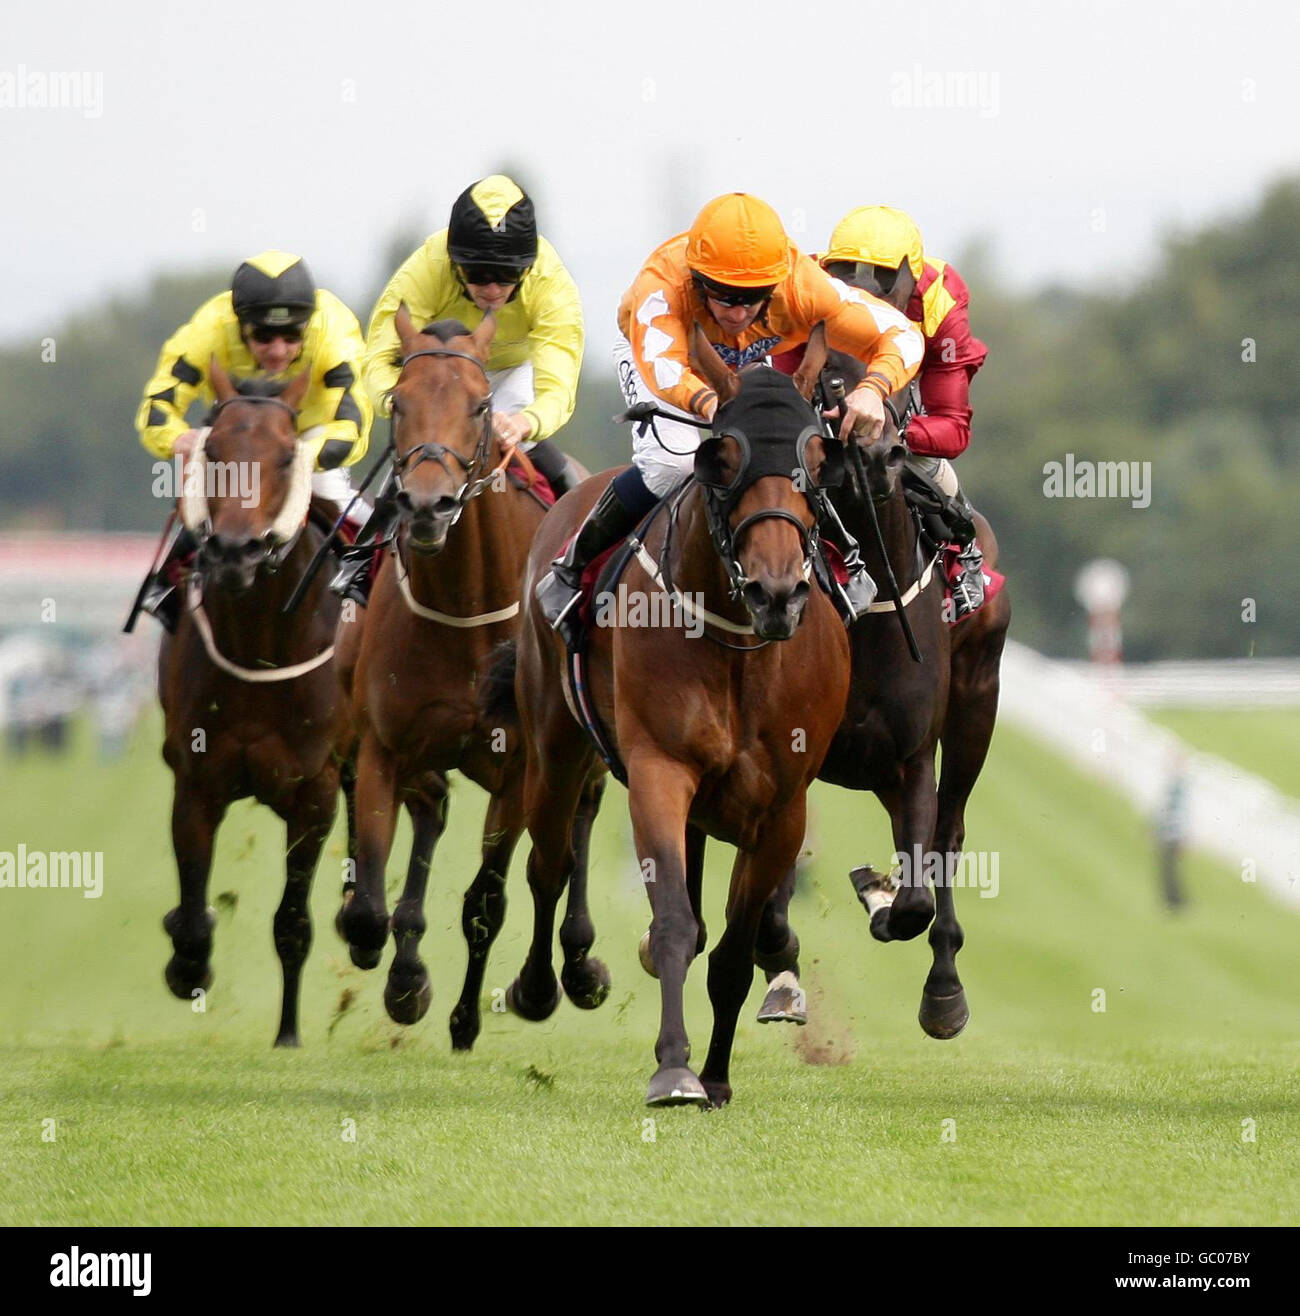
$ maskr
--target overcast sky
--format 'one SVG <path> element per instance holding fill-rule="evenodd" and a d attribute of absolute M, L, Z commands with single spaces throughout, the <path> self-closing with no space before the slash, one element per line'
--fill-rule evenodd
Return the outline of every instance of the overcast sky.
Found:
<path fill-rule="evenodd" d="M 720 191 L 751 190 L 775 205 L 803 249 L 816 251 L 844 210 L 883 201 L 912 212 L 932 254 L 952 256 L 978 235 L 990 239 L 1001 269 L 1021 285 L 1060 280 L 1110 285 L 1149 256 L 1163 231 L 1243 209 L 1279 174 L 1300 170 L 1300 9 L 1288 0 L 1197 4 L 950 2 L 654 2 L 629 6 L 435 0 L 198 5 L 129 0 L 121 4 L 8 4 L 0 21 L 0 294 L 0 337 L 9 342 L 51 333 L 64 313 L 110 290 L 137 290 L 154 271 L 228 266 L 269 245 L 304 254 L 320 282 L 354 304 L 379 276 L 381 253 L 397 227 L 443 228 L 452 198 L 473 180 L 515 161 L 534 190 L 543 232 L 555 243 L 582 290 L 592 351 L 607 355 L 616 301 L 650 250 Z M 33 107 L 41 85 L 69 98 L 68 73 L 82 73 L 80 105 Z"/>

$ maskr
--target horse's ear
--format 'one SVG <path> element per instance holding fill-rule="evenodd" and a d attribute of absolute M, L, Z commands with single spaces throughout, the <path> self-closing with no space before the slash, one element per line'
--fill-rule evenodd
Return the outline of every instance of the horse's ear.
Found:
<path fill-rule="evenodd" d="M 732 399 L 739 390 L 739 379 L 724 363 L 697 322 L 693 327 L 690 358 L 698 371 L 717 392 L 720 405 Z"/>
<path fill-rule="evenodd" d="M 408 355 L 412 349 L 412 341 L 418 336 L 409 311 L 404 301 L 399 304 L 394 319 L 394 325 L 402 347 L 404 355 Z"/>
<path fill-rule="evenodd" d="M 218 402 L 224 402 L 237 395 L 236 386 L 214 354 L 210 359 L 209 364 L 208 377 Z"/>
<path fill-rule="evenodd" d="M 300 407 L 311 381 L 311 365 L 308 361 L 303 370 L 291 380 L 280 395 L 281 400 L 297 411 Z"/>
<path fill-rule="evenodd" d="M 495 335 L 497 327 L 497 321 L 494 313 L 489 312 L 484 317 L 479 326 L 470 336 L 476 355 L 486 360 L 491 343 Z"/>
<path fill-rule="evenodd" d="M 826 338 L 825 321 L 819 321 L 810 334 L 802 362 L 793 377 L 796 387 L 805 400 L 810 400 L 819 377 L 826 364 L 828 353 Z"/>

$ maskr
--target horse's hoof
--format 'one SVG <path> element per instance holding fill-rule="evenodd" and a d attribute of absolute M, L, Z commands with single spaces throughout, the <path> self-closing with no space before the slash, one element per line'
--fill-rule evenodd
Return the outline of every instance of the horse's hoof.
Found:
<path fill-rule="evenodd" d="M 757 1017 L 759 1023 L 784 1022 L 807 1025 L 806 995 L 793 972 L 788 970 L 781 973 L 771 982 Z"/>
<path fill-rule="evenodd" d="M 944 997 L 924 993 L 918 1017 L 923 1030 L 932 1038 L 946 1040 L 954 1038 L 962 1032 L 969 1020 L 969 1012 L 964 989 L 959 989 L 957 993 Z"/>
<path fill-rule="evenodd" d="M 861 866 L 850 871 L 849 879 L 860 902 L 869 914 L 871 934 L 876 940 L 886 942 L 894 939 L 889 927 L 889 915 L 896 895 L 896 891 L 889 876 L 881 873 L 869 866 Z"/>
<path fill-rule="evenodd" d="M 296 1032 L 292 1032 L 279 1034 L 274 1043 L 274 1049 L 287 1048 L 298 1049 L 301 1045 L 299 1037 Z"/>
<path fill-rule="evenodd" d="M 586 1010 L 595 1009 L 605 1001 L 611 989 L 611 976 L 608 969 L 600 959 L 589 956 L 578 966 L 565 966 L 561 976 L 564 993 L 576 1007 Z"/>
<path fill-rule="evenodd" d="M 710 1096 L 699 1079 L 688 1067 L 660 1069 L 652 1078 L 647 1090 L 646 1105 L 652 1107 L 686 1105 L 704 1106 L 710 1104 Z"/>
<path fill-rule="evenodd" d="M 704 1084 L 708 1097 L 708 1105 L 710 1109 L 718 1109 L 730 1102 L 732 1095 L 732 1089 L 730 1083 L 705 1080 Z"/>
<path fill-rule="evenodd" d="M 638 948 L 638 956 L 642 969 L 652 978 L 658 978 L 658 974 L 653 961 L 650 948 L 650 933 L 648 929 L 641 937 Z"/>
<path fill-rule="evenodd" d="M 180 1000 L 193 1001 L 195 991 L 209 992 L 214 980 L 214 974 L 209 964 L 200 966 L 174 955 L 165 967 L 165 979 L 170 992 Z"/>
<path fill-rule="evenodd" d="M 555 981 L 554 993 L 549 1002 L 539 1004 L 524 996 L 520 984 L 520 978 L 515 978 L 507 989 L 506 996 L 506 1004 L 511 1011 L 525 1019 L 536 1022 L 548 1019 L 558 1006 L 563 994 L 560 983 Z"/>
<path fill-rule="evenodd" d="M 349 952 L 351 961 L 356 967 L 366 970 L 374 969 L 378 966 L 382 958 L 382 948 L 367 948 L 349 944 Z"/>
<path fill-rule="evenodd" d="M 449 1021 L 449 1028 L 453 1050 L 469 1052 L 472 1048 L 482 1027 L 478 1013 L 464 1008 L 458 1003 L 452 1012 Z"/>
<path fill-rule="evenodd" d="M 390 972 L 384 992 L 384 1002 L 387 1013 L 394 1022 L 405 1025 L 413 1025 L 422 1019 L 430 1006 L 432 994 L 428 973 L 421 969 L 414 975 Z"/>

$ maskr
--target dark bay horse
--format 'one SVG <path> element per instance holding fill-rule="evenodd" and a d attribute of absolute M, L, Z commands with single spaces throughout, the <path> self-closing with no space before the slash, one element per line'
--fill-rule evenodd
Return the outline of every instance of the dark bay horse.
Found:
<path fill-rule="evenodd" d="M 479 998 L 487 956 L 504 918 L 506 873 L 522 826 L 523 764 L 515 731 L 480 717 L 475 692 L 493 648 L 516 634 L 526 553 L 545 510 L 536 498 L 511 484 L 495 461 L 486 359 L 497 322 L 489 315 L 472 335 L 458 322 L 443 322 L 418 333 L 404 304 L 395 318 L 401 346 L 401 372 L 392 393 L 394 462 L 401 519 L 393 549 L 385 558 L 365 610 L 345 610 L 339 633 L 340 675 L 348 692 L 357 739 L 357 843 L 355 885 L 349 884 L 336 922 L 356 965 L 370 969 L 378 965 L 390 928 L 384 878 L 399 806 L 405 804 L 415 828 L 406 881 L 390 922 L 396 950 L 385 988 L 385 1007 L 394 1021 L 412 1025 L 425 1015 L 431 1000 L 430 982 L 418 949 L 426 924 L 423 908 L 433 850 L 446 825 L 448 773 L 458 769 L 492 795 L 483 829 L 482 864 L 464 898 L 462 928 L 470 951 L 466 980 L 450 1021 L 453 1047 L 469 1050 L 480 1030 Z"/>
<path fill-rule="evenodd" d="M 808 584 L 816 521 L 810 488 L 843 459 L 787 376 L 760 366 L 745 372 L 738 398 L 715 418 L 715 436 L 701 444 L 695 475 L 654 520 L 618 588 L 632 605 L 592 629 L 586 653 L 590 695 L 626 771 L 634 839 L 653 913 L 649 949 L 661 983 L 661 1023 L 647 1104 L 725 1103 L 730 1097 L 729 1062 L 738 1014 L 752 981 L 755 938 L 765 903 L 795 859 L 805 827 L 805 796 L 841 716 L 850 673 L 847 638 L 828 597 Z M 507 997 L 529 1019 L 548 1016 L 560 999 L 551 962 L 555 906 L 577 860 L 577 814 L 590 787 L 606 770 L 566 704 L 563 646 L 533 604 L 532 589 L 615 472 L 607 471 L 564 498 L 544 521 L 530 554 L 514 691 L 526 749 L 525 811 L 533 846 L 527 870 L 535 907 L 534 937 L 525 963 Z M 683 1008 L 683 980 L 706 938 L 700 908 L 701 861 L 706 834 L 736 845 L 725 932 L 710 956 L 708 986 L 715 1019 L 708 1055 L 699 1077 L 692 1071 Z M 561 933 L 567 970 L 581 961 L 591 943 Z M 636 624 L 637 615 L 663 618 L 663 610 L 634 604 L 674 599 L 681 612 L 658 624 Z"/>
<path fill-rule="evenodd" d="M 210 375 L 217 399 L 210 430 L 187 464 L 181 515 L 199 542 L 187 600 L 174 635 L 164 635 L 159 660 L 159 693 L 165 717 L 164 758 L 175 775 L 172 833 L 180 883 L 180 903 L 163 920 L 175 950 L 164 975 L 173 994 L 188 1001 L 214 980 L 210 964 L 214 918 L 206 900 L 215 835 L 229 802 L 252 795 L 286 821 L 286 887 L 274 920 L 274 940 L 283 971 L 283 999 L 276 1046 L 298 1046 L 298 979 L 312 939 L 308 897 L 318 857 L 334 819 L 342 760 L 349 740 L 347 711 L 333 666 L 333 642 L 339 603 L 319 580 L 310 587 L 298 616 L 286 621 L 280 611 L 326 534 L 309 515 L 312 449 L 296 432 L 296 409 L 311 378 L 306 369 L 276 397 L 242 395 L 215 360 Z M 257 480 L 226 482 L 258 493 L 241 499 L 239 488 L 199 493 L 202 471 L 217 470 L 254 474 Z"/>
<path fill-rule="evenodd" d="M 870 498 L 923 661 L 914 662 L 892 605 L 883 597 L 850 629 L 853 675 L 844 718 L 819 773 L 821 780 L 876 793 L 890 815 L 895 847 L 901 862 L 900 886 L 867 867 L 853 871 L 854 886 L 871 916 L 871 933 L 880 941 L 913 939 L 928 927 L 933 959 L 918 1017 L 930 1037 L 955 1038 L 970 1016 L 955 960 L 964 938 L 955 914 L 953 890 L 965 840 L 965 807 L 984 764 L 996 720 L 1000 659 L 1010 619 L 1010 599 L 1005 589 L 953 629 L 945 614 L 943 564 L 922 552 L 899 478 L 908 452 L 889 418 L 884 436 L 861 451 L 867 490 L 849 481 L 831 496 L 846 525 L 859 541 L 869 572 L 883 582 L 885 566 L 871 523 Z M 764 913 L 757 960 L 773 980 L 760 1018 L 800 1020 L 802 994 L 797 985 L 798 942 L 786 914 L 794 886 L 792 872 Z M 986 520 L 976 514 L 977 534 L 988 567 L 997 566 L 998 544 Z M 857 363 L 835 352 L 831 366 L 852 388 L 862 369 Z M 942 744 L 942 768 L 936 787 L 935 752 Z"/>

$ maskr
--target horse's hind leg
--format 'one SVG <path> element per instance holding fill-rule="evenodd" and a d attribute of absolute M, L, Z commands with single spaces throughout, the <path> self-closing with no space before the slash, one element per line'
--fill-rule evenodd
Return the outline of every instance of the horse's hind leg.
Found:
<path fill-rule="evenodd" d="M 332 826 L 337 805 L 337 783 L 331 770 L 322 782 L 319 778 L 301 787 L 286 824 L 286 886 L 273 923 L 275 947 L 281 963 L 283 981 L 282 1010 L 275 1046 L 297 1047 L 299 1043 L 298 1014 L 301 969 L 310 948 L 312 936 L 309 902 L 310 890 L 321 850 Z"/>
<path fill-rule="evenodd" d="M 213 980 L 210 962 L 215 917 L 207 903 L 207 892 L 216 830 L 225 811 L 224 804 L 192 790 L 185 789 L 178 779 L 175 789 L 172 812 L 172 838 L 179 876 L 180 903 L 164 917 L 163 924 L 172 941 L 174 952 L 165 969 L 165 978 L 170 991 L 180 999 L 192 1000 L 198 991 L 207 991 Z"/>
<path fill-rule="evenodd" d="M 356 773 L 356 748 L 339 763 L 339 784 L 344 797 L 347 832 L 347 854 L 349 862 L 345 867 L 345 874 L 341 896 L 345 901 L 355 888 L 355 874 L 357 854 Z"/>
<path fill-rule="evenodd" d="M 766 973 L 769 988 L 757 1016 L 758 1022 L 792 1022 L 802 1026 L 807 1023 L 806 996 L 799 982 L 799 940 L 788 920 L 788 908 L 795 889 L 797 868 L 793 864 L 776 890 L 764 905 L 756 938 L 754 960 L 756 965 Z"/>
<path fill-rule="evenodd" d="M 419 943 L 426 929 L 424 905 L 433 851 L 445 828 L 447 812 L 447 781 L 441 774 L 430 772 L 422 776 L 417 786 L 406 793 L 405 800 L 413 824 L 413 837 L 405 884 L 393 913 L 392 928 L 396 951 L 384 991 L 385 1009 L 394 1022 L 410 1026 L 419 1021 L 427 1011 L 431 1000 L 431 989 L 427 970 L 419 955 Z"/>
<path fill-rule="evenodd" d="M 462 929 L 468 948 L 468 965 L 461 994 L 450 1016 L 450 1028 L 453 1050 L 470 1050 L 481 1030 L 480 999 L 486 964 L 491 947 L 503 923 L 506 909 L 506 878 L 513 853 L 522 829 L 522 773 L 515 773 L 500 792 L 491 797 L 484 825 L 481 865 L 471 885 L 465 892 L 462 910 Z"/>
<path fill-rule="evenodd" d="M 564 955 L 564 965 L 561 976 L 564 991 L 575 1005 L 584 1009 L 595 1009 L 607 998 L 611 984 L 609 971 L 601 960 L 588 954 L 596 936 L 588 908 L 587 891 L 590 834 L 606 785 L 604 776 L 589 781 L 583 791 L 573 823 L 574 864 L 570 878 L 566 913 L 560 927 L 559 938 Z"/>
<path fill-rule="evenodd" d="M 913 939 L 929 926 L 935 914 L 935 901 L 929 885 L 926 857 L 930 853 L 935 830 L 937 798 L 934 768 L 934 748 L 933 744 L 921 749 L 903 764 L 901 789 L 877 792 L 890 811 L 896 851 L 902 863 L 903 881 L 890 901 L 872 912 L 871 931 L 876 940 L 887 941 Z"/>

